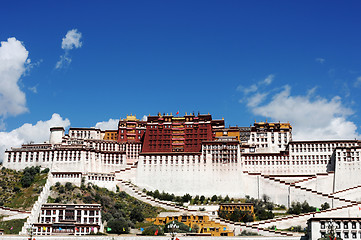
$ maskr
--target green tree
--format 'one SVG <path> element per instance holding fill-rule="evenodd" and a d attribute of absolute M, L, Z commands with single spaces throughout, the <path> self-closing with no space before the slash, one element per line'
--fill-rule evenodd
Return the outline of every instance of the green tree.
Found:
<path fill-rule="evenodd" d="M 127 221 L 123 218 L 115 219 L 113 218 L 108 222 L 107 227 L 111 228 L 111 231 L 109 232 L 119 234 L 129 233 L 129 227 Z"/>
<path fill-rule="evenodd" d="M 183 233 L 190 232 L 190 227 L 187 225 L 183 223 L 177 221 L 173 221 L 168 223 L 167 223 L 164 228 L 164 232 L 168 233 L 169 232 L 173 231 L 175 232 L 179 232 Z M 171 229 L 170 230 L 169 225 L 173 224 L 174 224 L 178 226 L 178 228 Z"/>
<path fill-rule="evenodd" d="M 139 206 L 137 206 L 133 208 L 129 216 L 131 220 L 131 221 L 136 222 L 143 222 L 144 220 L 144 216 Z"/>
<path fill-rule="evenodd" d="M 66 190 L 68 191 L 72 191 L 74 188 L 73 184 L 69 182 L 66 182 L 65 187 Z"/>
<path fill-rule="evenodd" d="M 49 172 L 49 168 L 45 168 L 45 169 L 40 172 L 42 173 L 48 173 Z"/>
<path fill-rule="evenodd" d="M 33 177 L 29 174 L 25 174 L 21 179 L 21 183 L 22 187 L 26 188 L 30 186 L 31 185 L 33 181 Z"/>
<path fill-rule="evenodd" d="M 329 203 L 325 202 L 324 204 L 321 204 L 321 208 L 322 210 L 326 210 L 326 209 L 330 208 L 330 207 Z"/>
<path fill-rule="evenodd" d="M 250 222 L 254 220 L 253 217 L 250 212 L 246 211 L 242 211 L 238 209 L 235 209 L 229 216 L 229 220 L 236 222 Z"/>
<path fill-rule="evenodd" d="M 182 201 L 184 202 L 188 202 L 192 199 L 191 195 L 187 193 L 188 194 L 186 194 L 182 197 Z"/>
<path fill-rule="evenodd" d="M 155 190 L 153 194 L 153 197 L 159 199 L 160 198 L 160 194 L 158 190 Z"/>
<path fill-rule="evenodd" d="M 196 195 L 194 199 L 193 198 L 193 203 L 196 204 L 198 204 L 199 200 L 200 200 L 199 195 Z"/>
<path fill-rule="evenodd" d="M 142 232 L 142 235 L 153 236 L 154 236 L 157 231 L 157 236 L 165 235 L 164 234 L 164 232 L 160 226 L 154 225 L 152 225 L 148 227 Z"/>

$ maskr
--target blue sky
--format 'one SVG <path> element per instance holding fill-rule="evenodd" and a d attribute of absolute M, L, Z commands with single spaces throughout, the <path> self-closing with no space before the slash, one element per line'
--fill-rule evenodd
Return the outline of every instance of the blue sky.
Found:
<path fill-rule="evenodd" d="M 211 113 L 216 118 L 224 117 L 227 125 L 249 126 L 254 120 L 289 121 L 294 125 L 294 136 L 303 139 L 317 136 L 321 138 L 356 138 L 360 137 L 361 45 L 360 16 L 361 3 L 357 1 L 124 1 L 61 1 L 14 2 L 6 1 L 0 9 L 0 42 L 9 43 L 9 38 L 16 38 L 12 43 L 22 42 L 14 48 L 31 60 L 31 64 L 23 58 L 17 60 L 24 65 L 12 78 L 12 88 L 6 89 L 0 86 L 0 112 L 2 133 L 5 137 L 14 130 L 20 140 L 29 141 L 29 135 L 41 129 L 35 127 L 39 120 L 50 125 L 57 123 L 75 127 L 92 127 L 99 122 L 122 118 L 131 113 L 141 117 L 150 114 L 177 112 Z M 62 49 L 62 40 L 71 29 L 78 34 L 77 45 L 67 49 Z M 28 123 L 33 127 L 26 137 L 15 131 Z M 20 109 L 12 112 L 4 106 L 10 106 L 14 100 Z M 63 55 L 68 59 L 60 68 L 55 67 Z M 15 89 L 23 99 L 19 101 L 16 94 L 10 94 L 9 99 L 4 96 Z M 4 65 L 2 71 L 13 71 L 13 69 Z M 0 84 L 9 81 L 0 75 Z M 58 114 L 57 122 L 52 117 L 54 112 Z"/>

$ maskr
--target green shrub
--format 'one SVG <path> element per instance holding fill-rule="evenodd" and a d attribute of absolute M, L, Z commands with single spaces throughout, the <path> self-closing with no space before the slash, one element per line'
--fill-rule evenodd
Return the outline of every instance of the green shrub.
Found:
<path fill-rule="evenodd" d="M 142 233 L 142 235 L 153 236 L 154 236 L 157 231 L 157 235 L 160 236 L 164 235 L 164 232 L 161 227 L 156 225 L 154 225 L 147 227 Z"/>
<path fill-rule="evenodd" d="M 112 229 L 108 232 L 112 233 L 121 234 L 129 233 L 129 227 L 127 222 L 124 218 L 121 218 L 117 219 L 112 219 L 108 222 L 107 227 Z"/>

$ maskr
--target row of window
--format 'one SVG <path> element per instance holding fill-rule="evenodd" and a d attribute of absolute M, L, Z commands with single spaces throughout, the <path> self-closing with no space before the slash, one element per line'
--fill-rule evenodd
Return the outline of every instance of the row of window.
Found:
<path fill-rule="evenodd" d="M 79 223 L 84 223 L 91 224 L 100 222 L 98 217 L 87 218 L 89 217 L 82 217 L 84 218 L 79 217 L 73 218 L 75 217 L 60 217 L 60 215 L 58 219 L 58 217 L 41 217 L 41 223 L 53 223 L 65 220 L 74 221 L 76 218 L 76 222 Z"/>
<path fill-rule="evenodd" d="M 152 163 L 157 164 L 157 160 L 148 160 L 148 163 L 151 165 Z M 170 160 L 170 164 L 179 164 L 179 162 L 177 159 L 176 161 Z M 185 162 L 184 160 L 181 160 L 180 163 L 182 164 L 186 163 Z M 146 165 L 147 161 L 147 160 L 143 160 L 144 165 Z M 163 164 L 163 161 L 161 160 L 159 160 L 159 164 Z M 197 162 L 194 158 L 192 161 L 194 163 L 196 163 Z M 189 158 L 186 162 L 188 164 L 190 163 L 190 162 Z M 168 164 L 168 160 L 165 160 L 164 163 L 167 164 Z M 203 161 L 205 164 L 206 162 L 206 160 Z M 198 161 L 199 164 L 201 161 L 199 160 Z"/>
<path fill-rule="evenodd" d="M 339 142 L 335 143 L 311 143 L 313 144 L 306 143 L 300 144 L 294 143 L 290 145 L 290 148 L 328 148 L 342 147 L 347 147 L 356 146 L 356 143 L 346 143 Z"/>
<path fill-rule="evenodd" d="M 102 181 L 114 181 L 114 177 L 94 176 L 88 176 L 88 180 L 94 180 L 99 181 L 97 180 Z"/>
<path fill-rule="evenodd" d="M 322 164 L 324 165 L 328 163 L 328 161 L 326 160 L 319 160 L 317 161 L 244 161 L 244 165 L 309 165 Z"/>
<path fill-rule="evenodd" d="M 52 210 L 45 210 L 43 208 L 41 214 L 44 215 L 48 216 L 55 215 L 64 215 L 64 212 L 65 211 L 65 213 L 69 213 L 73 215 L 80 216 L 83 214 L 84 215 L 95 216 L 99 215 L 99 210 L 64 210 L 63 209 L 59 210 L 54 209 Z"/>

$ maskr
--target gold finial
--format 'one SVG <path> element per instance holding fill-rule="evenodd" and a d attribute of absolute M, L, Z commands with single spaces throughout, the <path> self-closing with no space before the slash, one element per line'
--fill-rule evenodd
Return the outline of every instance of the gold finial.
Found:
<path fill-rule="evenodd" d="M 187 116 L 187 112 L 185 112 L 186 117 Z"/>

